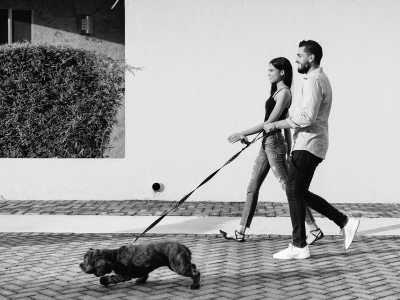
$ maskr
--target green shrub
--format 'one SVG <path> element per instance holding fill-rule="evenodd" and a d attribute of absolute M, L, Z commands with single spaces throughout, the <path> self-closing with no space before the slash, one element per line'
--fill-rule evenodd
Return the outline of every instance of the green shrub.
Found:
<path fill-rule="evenodd" d="M 9 157 L 13 158 L 30 157 L 94 158 L 103 157 L 104 152 L 108 146 L 110 134 L 114 124 L 117 110 L 124 96 L 124 70 L 122 64 L 107 57 L 86 50 L 60 46 L 21 44 L 0 46 L 0 157 Z"/>

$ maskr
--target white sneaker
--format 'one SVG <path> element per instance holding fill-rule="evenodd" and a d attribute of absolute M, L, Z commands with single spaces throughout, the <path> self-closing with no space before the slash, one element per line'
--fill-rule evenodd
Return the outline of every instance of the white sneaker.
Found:
<path fill-rule="evenodd" d="M 305 259 L 309 257 L 310 257 L 310 253 L 308 245 L 302 248 L 301 248 L 294 246 L 290 243 L 288 247 L 289 248 L 287 248 L 276 253 L 273 256 L 274 259 Z"/>
<path fill-rule="evenodd" d="M 349 217 L 348 220 L 347 224 L 343 227 L 342 231 L 344 236 L 344 248 L 347 250 L 350 246 L 353 240 L 359 226 L 360 220 L 361 219 L 357 218 Z"/>

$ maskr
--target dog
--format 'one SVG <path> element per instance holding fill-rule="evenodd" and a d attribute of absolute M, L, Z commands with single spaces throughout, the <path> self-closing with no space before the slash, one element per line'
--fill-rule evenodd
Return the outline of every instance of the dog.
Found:
<path fill-rule="evenodd" d="M 191 263 L 191 252 L 185 245 L 172 241 L 165 241 L 163 242 L 154 242 L 146 244 L 132 245 L 134 244 L 125 245 L 117 249 L 96 249 L 90 248 L 86 253 L 80 266 L 83 272 L 100 277 L 100 284 L 106 287 L 112 284 L 131 280 L 133 278 L 138 278 L 135 283 L 142 284 L 146 282 L 150 272 L 162 266 L 166 266 L 176 273 L 186 277 L 191 277 L 193 281 L 190 289 L 198 289 L 200 286 L 200 272 L 197 270 L 196 265 Z M 104 276 L 112 272 L 116 275 Z"/>

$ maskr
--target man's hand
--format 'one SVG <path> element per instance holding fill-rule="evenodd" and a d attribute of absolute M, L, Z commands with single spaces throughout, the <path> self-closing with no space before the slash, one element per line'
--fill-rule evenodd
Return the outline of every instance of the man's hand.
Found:
<path fill-rule="evenodd" d="M 234 142 L 241 141 L 243 143 L 248 143 L 247 137 L 240 133 L 235 133 L 233 134 L 228 137 L 228 141 L 231 143 L 236 143 Z"/>

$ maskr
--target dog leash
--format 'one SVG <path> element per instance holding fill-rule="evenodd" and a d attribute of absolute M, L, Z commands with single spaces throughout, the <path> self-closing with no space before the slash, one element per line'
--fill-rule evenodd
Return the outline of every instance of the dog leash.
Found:
<path fill-rule="evenodd" d="M 139 235 L 135 237 L 134 243 L 141 237 L 144 235 L 161 221 L 167 215 L 175 210 L 181 205 L 198 189 L 203 185 L 213 178 L 220 170 L 233 161 L 246 149 L 251 145 L 264 136 L 264 135 L 258 136 L 264 131 L 262 131 L 257 134 L 255 138 L 250 142 L 245 139 L 241 141 L 247 145 L 240 150 L 240 151 L 235 154 L 229 159 L 219 168 L 208 176 L 195 188 L 190 192 L 184 196 L 178 201 L 176 201 L 174 205 L 169 209 L 163 212 L 163 214 L 152 223 Z"/>

